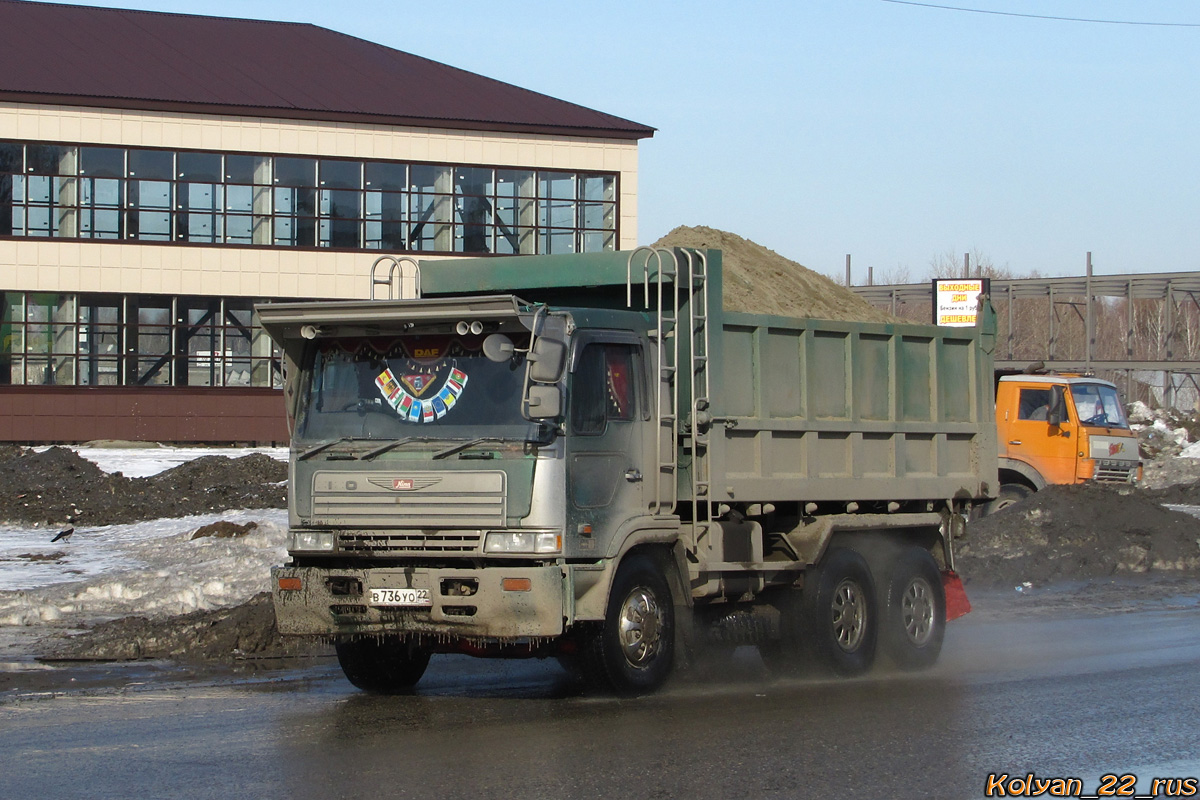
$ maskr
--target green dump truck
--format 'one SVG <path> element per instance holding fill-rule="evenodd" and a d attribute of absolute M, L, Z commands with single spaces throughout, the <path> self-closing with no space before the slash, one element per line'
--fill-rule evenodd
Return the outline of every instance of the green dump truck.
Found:
<path fill-rule="evenodd" d="M 280 632 L 332 639 L 348 680 L 368 691 L 404 691 L 420 680 L 433 653 L 560 658 L 595 684 L 627 694 L 654 690 L 703 643 L 756 644 L 768 665 L 785 672 L 813 666 L 849 675 L 865 672 L 879 659 L 903 668 L 925 667 L 937 659 L 947 618 L 963 612 L 965 596 L 953 571 L 953 545 L 972 507 L 995 493 L 997 468 L 992 386 L 993 324 L 962 328 L 785 318 L 723 311 L 720 251 L 642 249 L 630 252 L 429 262 L 372 276 L 372 291 L 404 284 L 415 298 L 260 305 L 260 321 L 286 354 L 285 398 L 291 427 L 289 564 L 273 569 L 274 601 Z"/>

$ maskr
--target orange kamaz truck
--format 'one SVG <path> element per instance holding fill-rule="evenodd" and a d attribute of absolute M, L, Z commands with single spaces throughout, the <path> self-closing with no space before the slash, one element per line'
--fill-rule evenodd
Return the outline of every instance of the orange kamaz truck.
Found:
<path fill-rule="evenodd" d="M 999 491 L 989 510 L 997 510 L 1018 501 L 1050 484 L 1071 484 L 1095 481 L 1132 484 L 1142 477 L 1137 435 L 1131 430 L 1115 384 L 1081 374 L 998 374 L 996 389 L 996 418 L 999 452 Z"/>

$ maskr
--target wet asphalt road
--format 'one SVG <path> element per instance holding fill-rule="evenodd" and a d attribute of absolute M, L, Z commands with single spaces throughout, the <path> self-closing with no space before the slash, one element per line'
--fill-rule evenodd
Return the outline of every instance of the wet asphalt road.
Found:
<path fill-rule="evenodd" d="M 976 614 L 950 625 L 940 665 L 922 675 L 875 675 L 856 681 L 776 681 L 765 675 L 752 648 L 712 667 L 715 676 L 675 683 L 657 696 L 631 700 L 586 696 L 553 662 L 489 662 L 457 657 L 435 659 L 416 696 L 372 698 L 352 690 L 331 662 L 248 680 L 145 684 L 125 689 L 44 697 L 7 697 L 0 705 L 0 798 L 517 798 L 761 798 L 784 797 L 883 798 L 982 798 L 988 772 L 1084 778 L 1090 791 L 1104 772 L 1152 777 L 1196 776 L 1200 769 L 1200 606 L 1184 604 L 1097 616 L 1080 609 L 1013 620 Z"/>

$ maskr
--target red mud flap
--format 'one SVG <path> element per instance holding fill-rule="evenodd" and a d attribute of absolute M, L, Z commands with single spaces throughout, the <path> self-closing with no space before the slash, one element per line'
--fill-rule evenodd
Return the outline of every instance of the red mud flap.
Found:
<path fill-rule="evenodd" d="M 961 578 L 953 570 L 943 570 L 941 574 L 945 597 L 946 621 L 950 621 L 965 615 L 971 611 L 971 606 L 966 594 Z"/>

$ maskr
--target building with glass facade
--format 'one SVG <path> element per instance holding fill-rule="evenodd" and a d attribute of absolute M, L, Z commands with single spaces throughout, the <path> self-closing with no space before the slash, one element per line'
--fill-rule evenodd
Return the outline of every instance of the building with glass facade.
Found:
<path fill-rule="evenodd" d="M 382 254 L 426 258 L 600 251 L 636 245 L 637 142 L 653 133 L 648 127 L 314 26 L 0 0 L 0 441 L 43 442 L 109 438 L 207 442 L 284 440 L 279 362 L 253 316 L 254 303 L 281 299 L 367 297 L 370 264 Z M 47 59 L 30 56 L 52 50 L 65 56 Z"/>

